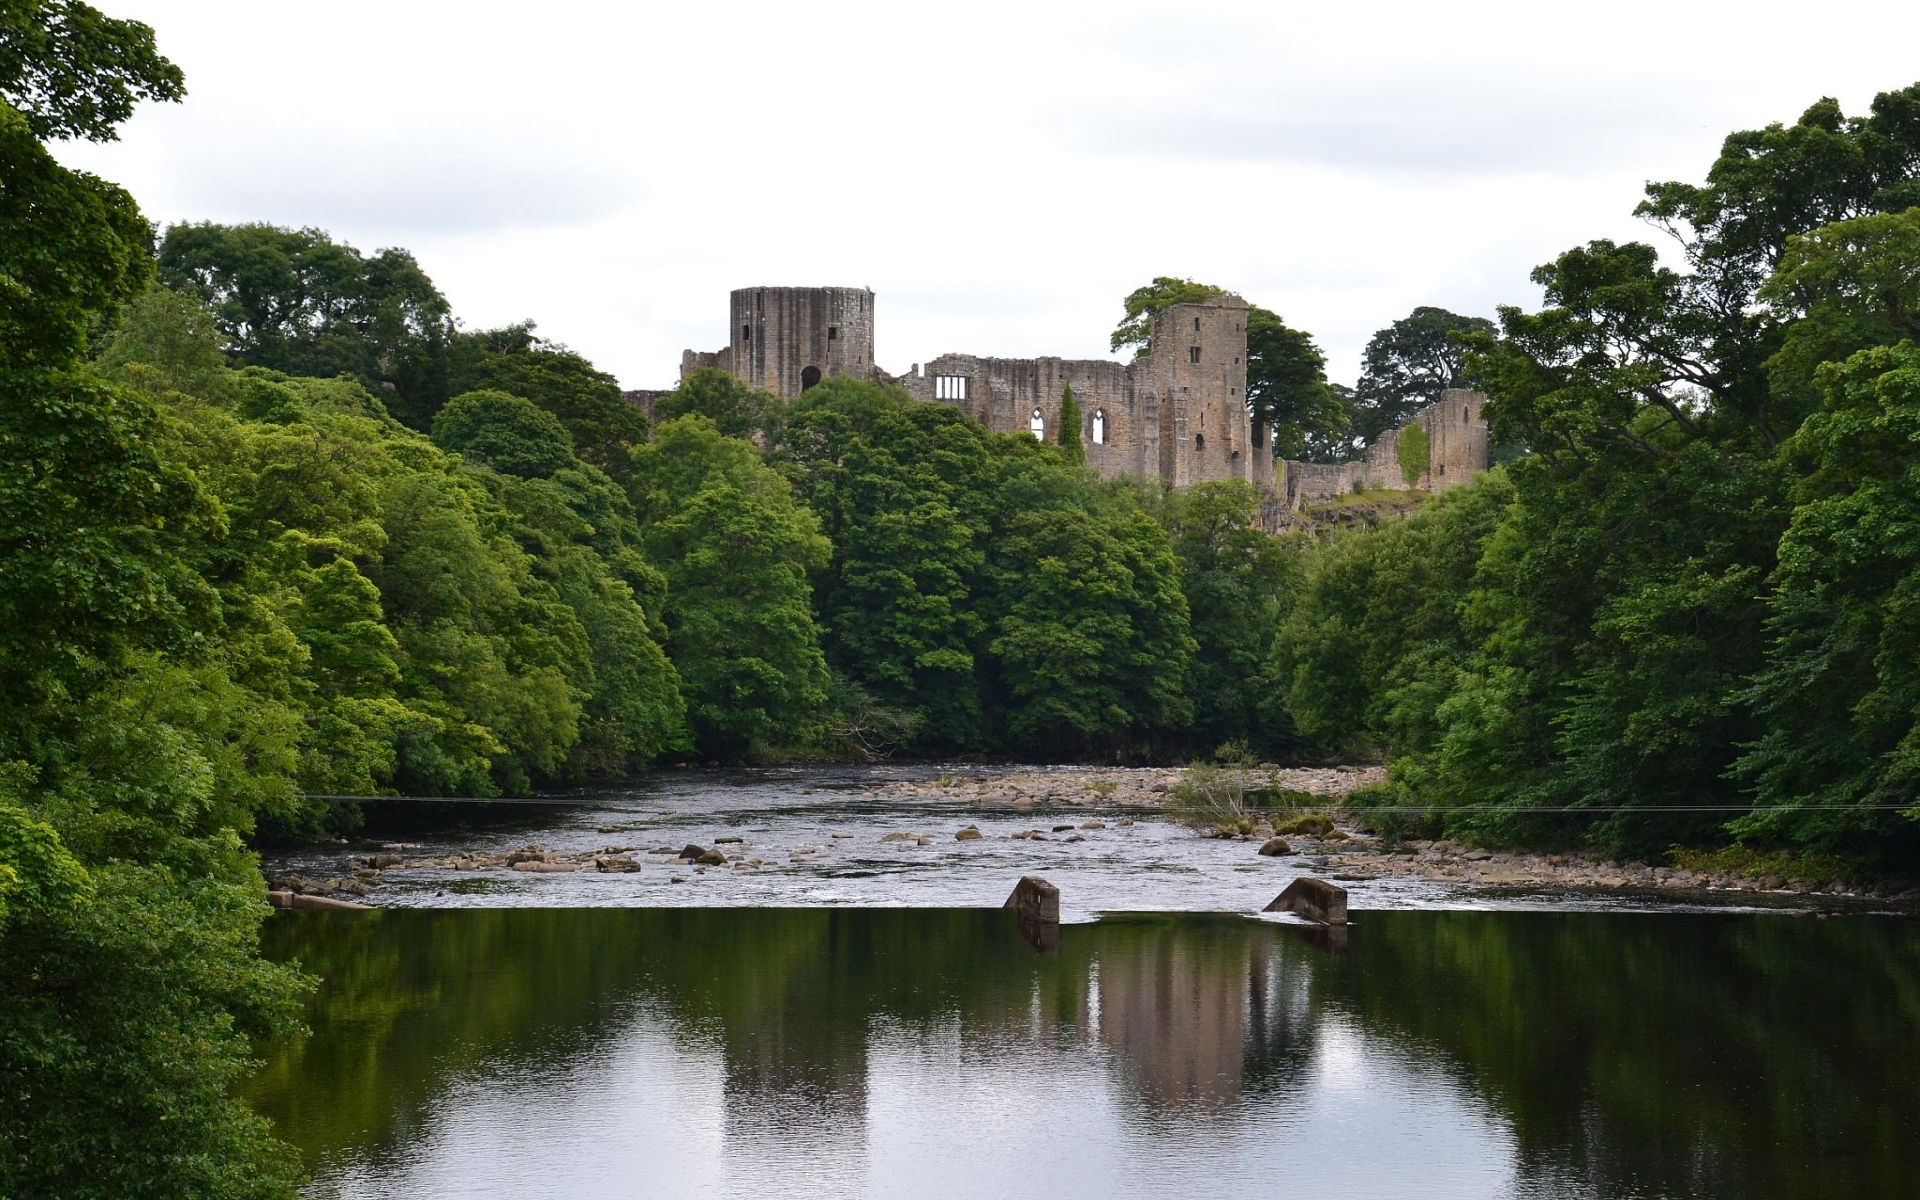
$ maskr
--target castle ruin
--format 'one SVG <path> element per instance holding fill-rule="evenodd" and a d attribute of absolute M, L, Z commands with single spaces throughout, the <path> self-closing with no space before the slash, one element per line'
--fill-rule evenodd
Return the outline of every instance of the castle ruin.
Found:
<path fill-rule="evenodd" d="M 1405 488 L 1398 458 L 1398 429 L 1378 440 L 1363 461 L 1333 465 L 1276 461 L 1267 442 L 1268 431 L 1251 423 L 1246 401 L 1247 303 L 1232 293 L 1169 307 L 1153 317 L 1147 352 L 1128 363 L 1048 357 L 1015 359 L 948 353 L 895 377 L 874 363 L 875 294 L 866 288 L 753 287 L 731 292 L 728 346 L 715 352 L 684 351 L 680 378 L 707 367 L 724 371 L 753 387 L 790 400 L 830 376 L 870 379 L 897 384 L 917 399 L 959 407 L 991 431 L 1056 440 L 1063 392 L 1070 385 L 1081 410 L 1081 437 L 1088 465 L 1105 477 L 1156 478 L 1175 488 L 1230 478 L 1252 483 L 1288 510 L 1360 488 Z M 1467 482 L 1487 465 L 1487 433 L 1479 393 L 1451 391 L 1409 420 L 1428 433 L 1431 462 L 1415 486 L 1435 490 Z"/>

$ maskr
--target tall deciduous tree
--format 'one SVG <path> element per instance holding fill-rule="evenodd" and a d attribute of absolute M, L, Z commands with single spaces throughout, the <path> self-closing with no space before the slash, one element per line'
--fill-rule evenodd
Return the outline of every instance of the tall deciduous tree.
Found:
<path fill-rule="evenodd" d="M 632 486 L 648 554 L 667 577 L 667 649 L 683 680 L 695 748 L 704 755 L 737 758 L 809 743 L 826 692 L 827 672 L 813 615 L 809 573 L 825 566 L 832 550 L 813 515 L 795 500 L 787 482 L 763 463 L 750 443 L 724 437 L 709 419 L 693 415 L 662 423 L 635 456 Z"/>
<path fill-rule="evenodd" d="M 649 424 L 640 409 L 626 400 L 614 378 L 562 344 L 536 336 L 534 323 L 528 321 L 499 329 L 455 334 L 450 347 L 449 387 L 454 395 L 473 390 L 496 390 L 519 396 L 556 417 L 570 434 L 580 458 L 618 479 L 626 478 L 633 449 L 646 440 Z"/>
<path fill-rule="evenodd" d="M 259 223 L 232 225 L 201 223 L 170 226 L 159 249 L 160 278 L 170 287 L 195 295 L 211 307 L 232 361 L 306 376 L 350 375 L 364 384 L 401 420 L 423 430 L 449 394 L 448 352 L 453 326 L 448 303 L 408 251 L 388 248 L 370 257 L 316 229 L 290 229 Z"/>
<path fill-rule="evenodd" d="M 31 138 L 47 140 L 84 139 L 99 142 L 117 139 L 117 126 L 131 116 L 135 104 L 143 100 L 178 101 L 186 94 L 181 70 L 158 52 L 152 28 L 140 22 L 113 18 L 78 0 L 11 0 L 0 8 L 0 98 L 20 115 Z"/>
<path fill-rule="evenodd" d="M 0 8 L 0 458 L 0 854 L 0 1195 L 292 1197 L 298 1162 L 230 1090 L 250 1061 L 248 1039 L 286 1028 L 293 1016 L 293 975 L 259 960 L 254 943 L 265 910 L 257 868 L 237 838 L 252 816 L 223 784 L 220 742 L 201 739 L 168 685 L 200 675 L 218 692 L 226 682 L 199 650 L 218 632 L 212 591 L 183 561 L 195 544 L 221 536 L 222 514 L 189 472 L 167 457 L 173 434 L 147 403 L 107 384 L 83 368 L 84 330 L 139 294 L 152 275 L 145 223 L 124 191 L 60 166 L 39 142 L 44 136 L 107 139 L 138 98 L 177 98 L 181 74 L 157 52 L 145 25 L 109 20 L 85 4 L 24 2 Z"/>
<path fill-rule="evenodd" d="M 1496 327 L 1489 319 L 1464 316 L 1438 307 L 1422 306 L 1373 335 L 1364 350 L 1362 374 L 1354 391 L 1353 434 L 1362 444 L 1370 444 L 1426 405 L 1437 402 L 1443 389 L 1464 386 L 1469 343 L 1463 339 L 1472 334 L 1491 334 Z"/>

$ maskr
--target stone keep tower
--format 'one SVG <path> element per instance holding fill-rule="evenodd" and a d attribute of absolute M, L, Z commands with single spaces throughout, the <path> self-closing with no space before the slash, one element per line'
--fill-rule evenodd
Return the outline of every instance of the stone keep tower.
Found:
<path fill-rule="evenodd" d="M 681 378 L 704 366 L 724 370 L 751 386 L 790 400 L 828 376 L 872 377 L 874 369 L 874 295 L 868 288 L 830 288 L 754 287 L 731 292 L 730 346 L 715 353 L 688 351 L 683 354 Z"/>
<path fill-rule="evenodd" d="M 1236 479 L 1272 486 L 1272 452 L 1263 442 L 1256 447 L 1246 401 L 1247 304 L 1239 297 L 1228 293 L 1199 303 L 1174 305 L 1155 315 L 1150 332 L 1150 358 L 1135 364 L 1136 386 L 1147 408 L 1158 410 L 1160 477 L 1176 488 L 1216 480 Z"/>

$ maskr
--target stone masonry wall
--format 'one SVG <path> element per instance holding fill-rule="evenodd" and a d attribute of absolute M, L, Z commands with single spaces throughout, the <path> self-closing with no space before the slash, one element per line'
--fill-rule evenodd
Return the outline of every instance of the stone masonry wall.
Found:
<path fill-rule="evenodd" d="M 963 408 L 989 429 L 1004 433 L 1030 433 L 1037 417 L 1046 438 L 1056 440 L 1063 389 L 1071 385 L 1082 412 L 1081 441 L 1089 464 L 1105 477 L 1158 478 L 1177 488 L 1214 480 L 1241 479 L 1271 491 L 1277 487 L 1275 463 L 1264 437 L 1256 442 L 1246 408 L 1246 301 L 1224 294 L 1199 304 L 1176 305 L 1156 315 L 1150 330 L 1149 353 L 1127 364 L 1105 360 L 1011 359 L 946 354 L 894 380 L 917 398 Z M 752 386 L 789 399 L 825 377 L 890 378 L 874 366 L 874 295 L 868 289 L 756 287 L 731 293 L 729 346 L 714 352 L 687 351 L 682 355 L 681 378 L 703 367 L 727 371 Z M 1312 473 L 1300 475 L 1300 486 L 1316 494 L 1332 484 Z M 1297 508 L 1294 485 L 1288 484 L 1287 505 Z"/>
<path fill-rule="evenodd" d="M 1486 396 L 1466 389 L 1447 389 L 1437 402 L 1418 411 L 1406 423 L 1383 435 L 1370 447 L 1364 460 L 1336 465 L 1282 461 L 1280 491 L 1290 511 L 1357 490 L 1396 490 L 1408 487 L 1400 469 L 1397 446 L 1401 431 L 1416 422 L 1427 431 L 1430 447 L 1428 468 L 1413 486 L 1434 492 L 1469 482 L 1489 465 L 1488 429 L 1482 411 Z"/>
<path fill-rule="evenodd" d="M 837 376 L 871 377 L 874 369 L 874 295 L 869 289 L 758 287 L 736 290 L 730 294 L 730 347 L 711 354 L 687 350 L 682 357 L 682 379 L 703 366 L 724 370 L 754 387 L 791 400 L 821 378 Z"/>

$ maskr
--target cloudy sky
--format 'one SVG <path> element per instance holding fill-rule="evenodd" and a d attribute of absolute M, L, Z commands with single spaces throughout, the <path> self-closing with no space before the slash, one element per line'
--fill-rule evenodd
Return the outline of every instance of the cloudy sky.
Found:
<path fill-rule="evenodd" d="M 115 145 L 62 147 L 61 157 L 129 187 L 155 221 L 248 221 L 320 227 L 362 249 L 411 248 L 470 328 L 528 318 L 635 387 L 671 385 L 681 349 L 724 344 L 729 289 L 758 284 L 871 286 L 878 294 L 878 359 L 895 372 L 944 352 L 1103 358 L 1124 294 L 1157 274 L 1184 275 L 1234 289 L 1319 337 L 1334 379 L 1351 382 L 1369 334 L 1421 303 L 1489 316 L 1497 303 L 1533 304 L 1529 268 L 1590 237 L 1654 238 L 1630 213 L 1647 179 L 1699 179 L 1726 131 L 1792 119 L 1823 94 L 1864 113 L 1874 93 L 1920 81 L 1920 3 L 1872 0 L 1831 7 L 1756 2 L 1362 3 L 902 2 L 428 3 L 417 0 L 93 0 L 112 14 L 146 20 L 188 79 L 184 105 L 143 107 Z"/>

